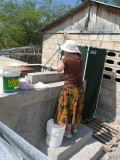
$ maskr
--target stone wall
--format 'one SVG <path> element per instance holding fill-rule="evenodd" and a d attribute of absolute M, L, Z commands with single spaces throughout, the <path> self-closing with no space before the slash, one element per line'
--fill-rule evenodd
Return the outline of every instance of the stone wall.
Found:
<path fill-rule="evenodd" d="M 70 34 L 70 39 L 74 40 L 78 44 L 85 45 L 89 45 L 108 49 L 108 55 L 106 58 L 105 68 L 103 77 L 102 86 L 98 103 L 98 106 L 97 113 L 102 115 L 115 122 L 120 124 L 120 101 L 118 97 L 120 96 L 120 34 L 102 34 L 75 34 Z M 42 56 L 42 62 L 43 64 L 47 62 L 56 51 L 59 47 L 59 46 L 63 41 L 63 34 L 44 34 Z M 47 64 L 56 66 L 58 63 L 60 55 L 59 51 L 52 59 L 51 61 Z"/>
<path fill-rule="evenodd" d="M 31 64 L 36 64 L 37 63 L 41 64 L 41 56 L 42 58 L 41 54 L 37 54 L 33 55 L 34 54 L 30 55 L 32 54 L 18 54 L 20 55 L 16 54 L 18 55 L 7 55 L 6 57 L 12 58 L 18 60 Z"/>
<path fill-rule="evenodd" d="M 103 34 L 105 35 L 93 34 L 70 34 L 70 39 L 75 40 L 77 44 L 86 45 L 97 46 L 95 47 L 105 48 L 112 51 L 117 51 L 115 52 L 120 53 L 120 35 L 109 35 Z M 44 34 L 43 41 L 42 58 L 42 62 L 43 64 L 47 62 L 56 51 L 59 47 L 59 44 L 61 44 L 63 40 L 63 34 Z M 57 54 L 50 60 L 49 64 L 52 64 L 56 66 L 59 58 L 58 54 Z M 53 64 L 53 63 L 55 60 L 56 62 Z"/>

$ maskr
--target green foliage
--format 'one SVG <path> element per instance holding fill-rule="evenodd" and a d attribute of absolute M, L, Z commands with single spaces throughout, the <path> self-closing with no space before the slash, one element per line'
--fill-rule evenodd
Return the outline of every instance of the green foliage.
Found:
<path fill-rule="evenodd" d="M 5 1 L 7 0 L 1 0 L 0 3 L 0 48 L 1 50 L 3 48 L 3 44 L 8 48 L 15 47 L 19 46 L 32 45 L 40 44 L 42 41 L 42 34 L 35 33 L 35 29 L 36 30 L 39 28 L 41 28 L 53 20 L 54 20 L 59 16 L 65 13 L 65 11 L 69 10 L 71 7 L 72 6 L 63 4 L 57 5 L 57 3 L 53 3 L 53 0 L 46 0 L 42 1 L 32 0 L 23 0 L 23 2 L 22 3 L 18 3 L 18 0 L 11 0 Z M 2 41 L 3 43 L 1 43 L 1 39 Z"/>
<path fill-rule="evenodd" d="M 20 46 L 31 45 L 41 44 L 42 40 L 42 34 L 34 32 L 38 29 L 43 27 L 47 24 L 54 20 L 58 17 L 64 14 L 64 13 L 72 8 L 70 5 L 66 5 L 63 3 L 58 4 L 58 0 L 25 0 L 19 1 L 21 0 L 0 0 L 0 49 L 4 48 L 8 48 Z M 116 5 L 120 5 L 120 0 L 113 0 L 113 1 Z M 80 0 L 76 0 L 76 6 L 80 4 L 81 2 Z M 108 2 L 108 0 L 98 0 L 101 1 Z"/>
<path fill-rule="evenodd" d="M 120 6 L 120 0 L 113 0 L 113 3 L 114 1 L 116 5 Z"/>

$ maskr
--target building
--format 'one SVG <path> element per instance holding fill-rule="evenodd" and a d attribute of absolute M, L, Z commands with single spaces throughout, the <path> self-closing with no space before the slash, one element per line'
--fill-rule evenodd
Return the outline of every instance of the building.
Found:
<path fill-rule="evenodd" d="M 120 124 L 120 67 L 120 7 L 94 1 L 88 1 L 71 10 L 64 15 L 60 17 L 43 28 L 38 30 L 43 33 L 43 39 L 42 60 L 42 64 L 46 64 L 47 62 L 56 51 L 59 47 L 59 45 L 64 41 L 63 34 L 64 32 L 69 33 L 70 39 L 74 40 L 78 44 L 85 45 L 89 45 L 108 49 L 108 54 L 106 58 L 105 69 L 104 71 L 102 85 L 98 105 L 97 114 L 103 116 L 107 118 L 111 121 L 113 121 L 117 124 Z M 59 55 L 56 54 L 53 59 L 52 58 L 48 65 L 57 65 L 59 59 Z"/>

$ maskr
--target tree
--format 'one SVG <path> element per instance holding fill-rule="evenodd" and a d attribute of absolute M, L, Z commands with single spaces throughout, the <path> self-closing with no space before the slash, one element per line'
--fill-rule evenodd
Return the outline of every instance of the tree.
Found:
<path fill-rule="evenodd" d="M 19 46 L 32 45 L 40 44 L 42 41 L 42 34 L 38 34 L 33 31 L 37 30 L 39 28 L 41 28 L 51 21 L 56 19 L 59 16 L 65 13 L 65 11 L 70 10 L 71 6 L 69 5 L 62 4 L 58 5 L 52 0 L 36 1 L 38 0 L 23 0 L 23 3 L 18 3 L 18 1 L 16 0 L 11 0 L 7 1 L 5 0 L 1 0 L 0 3 L 0 21 L 1 19 L 0 26 L 0 33 L 2 33 L 2 34 L 1 38 L 2 42 L 0 42 L 0 48 L 2 48 L 6 46 L 8 48 L 15 47 Z"/>
<path fill-rule="evenodd" d="M 116 5 L 120 6 L 120 0 L 113 0 L 113 3 L 114 1 Z"/>

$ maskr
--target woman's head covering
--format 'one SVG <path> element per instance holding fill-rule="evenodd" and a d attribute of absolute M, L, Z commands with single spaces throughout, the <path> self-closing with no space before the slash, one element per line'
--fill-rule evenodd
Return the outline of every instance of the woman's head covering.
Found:
<path fill-rule="evenodd" d="M 60 46 L 61 50 L 72 53 L 80 53 L 80 52 L 75 41 L 71 40 L 67 40 L 65 43 Z"/>

